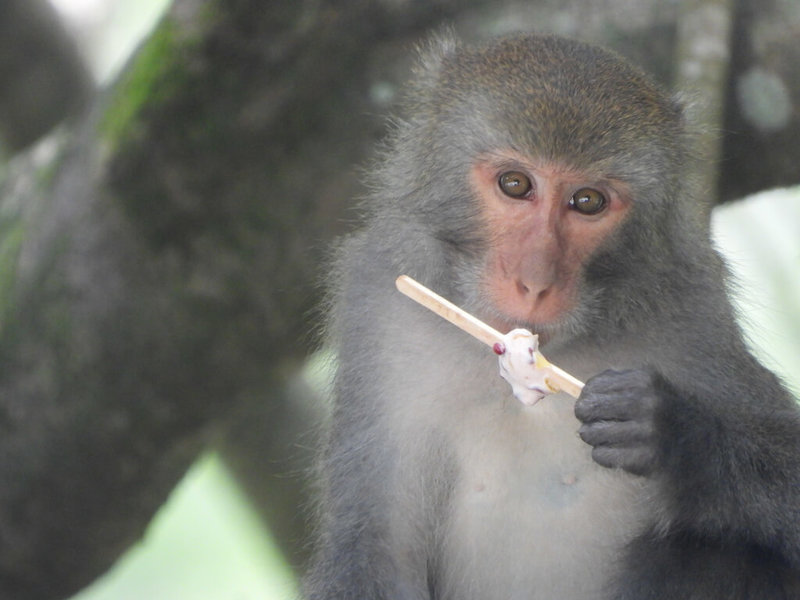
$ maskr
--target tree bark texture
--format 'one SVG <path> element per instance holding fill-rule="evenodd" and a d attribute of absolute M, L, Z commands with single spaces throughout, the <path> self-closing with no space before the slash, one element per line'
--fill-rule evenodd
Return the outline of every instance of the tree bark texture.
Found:
<path fill-rule="evenodd" d="M 0 5 L 0 157 L 24 149 L 43 135 L 61 120 L 77 112 L 89 101 L 92 88 L 91 76 L 78 53 L 76 46 L 62 26 L 52 6 L 44 0 L 4 0 Z"/>

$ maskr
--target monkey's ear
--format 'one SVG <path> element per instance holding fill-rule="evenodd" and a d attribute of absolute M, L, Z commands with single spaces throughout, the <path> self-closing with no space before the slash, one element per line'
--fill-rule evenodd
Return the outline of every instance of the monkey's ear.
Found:
<path fill-rule="evenodd" d="M 671 100 L 673 108 L 678 117 L 682 131 L 683 145 L 692 157 L 688 164 L 703 165 L 704 161 L 708 159 L 703 150 L 698 144 L 705 132 L 705 125 L 703 121 L 703 99 L 697 95 L 679 92 L 672 95 Z"/>
<path fill-rule="evenodd" d="M 445 26 L 435 32 L 417 47 L 418 60 L 413 70 L 417 90 L 424 92 L 437 86 L 442 66 L 448 59 L 456 53 L 461 44 L 452 27 Z"/>
<path fill-rule="evenodd" d="M 699 96 L 683 92 L 678 92 L 671 95 L 671 103 L 674 110 L 680 117 L 680 121 L 683 127 L 689 132 L 696 132 L 701 126 L 700 114 L 703 101 Z"/>

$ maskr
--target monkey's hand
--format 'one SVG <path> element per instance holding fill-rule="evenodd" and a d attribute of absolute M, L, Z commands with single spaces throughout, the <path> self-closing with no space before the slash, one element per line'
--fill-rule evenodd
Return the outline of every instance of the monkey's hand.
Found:
<path fill-rule="evenodd" d="M 655 375 L 645 370 L 618 371 L 608 370 L 588 380 L 575 405 L 575 415 L 583 423 L 578 432 L 582 440 L 593 447 L 592 457 L 600 465 L 611 468 L 618 467 L 637 475 L 647 475 L 652 473 L 655 467 L 658 444 L 655 417 L 660 400 L 655 381 Z"/>

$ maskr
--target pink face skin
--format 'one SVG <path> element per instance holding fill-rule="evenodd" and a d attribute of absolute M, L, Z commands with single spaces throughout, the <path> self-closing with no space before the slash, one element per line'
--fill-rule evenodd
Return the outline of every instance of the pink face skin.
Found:
<path fill-rule="evenodd" d="M 487 296 L 501 317 L 492 324 L 502 331 L 506 331 L 518 322 L 540 325 L 556 324 L 576 305 L 583 266 L 598 247 L 623 221 L 631 205 L 627 189 L 621 182 L 594 174 L 582 173 L 560 165 L 537 163 L 509 151 L 484 157 L 475 162 L 471 171 L 471 182 L 479 200 L 481 213 L 488 232 L 490 248 L 485 267 L 483 286 Z M 524 183 L 513 192 L 526 192 L 519 196 L 510 195 L 500 182 L 502 175 L 512 173 Z M 600 203 L 576 206 L 576 199 L 588 195 Z"/>

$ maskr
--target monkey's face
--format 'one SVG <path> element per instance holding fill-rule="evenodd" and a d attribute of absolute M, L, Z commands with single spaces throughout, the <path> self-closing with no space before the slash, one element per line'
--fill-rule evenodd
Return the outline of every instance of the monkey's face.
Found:
<path fill-rule="evenodd" d="M 571 169 L 565 165 L 542 162 L 538 163 L 509 151 L 481 157 L 472 166 L 470 180 L 487 236 L 486 252 L 481 285 L 483 294 L 495 311 L 494 325 L 503 331 L 522 323 L 544 332 L 557 330 L 580 306 L 584 268 L 589 260 L 626 218 L 632 203 L 627 186 L 623 182 Z"/>
<path fill-rule="evenodd" d="M 700 213 L 682 189 L 691 185 L 691 177 L 684 177 L 688 160 L 686 124 L 681 105 L 634 68 L 609 52 L 556 38 L 521 35 L 471 50 L 447 50 L 431 60 L 410 110 L 414 116 L 400 128 L 385 180 L 396 180 L 399 201 L 389 206 L 401 223 L 411 215 L 418 221 L 414 231 L 428 231 L 429 239 L 441 244 L 438 289 L 463 303 L 502 332 L 518 326 L 540 333 L 542 344 L 590 334 L 598 339 L 625 326 L 658 291 L 662 266 L 680 260 L 682 239 L 697 239 L 682 232 L 696 229 Z M 434 271 L 429 253 L 423 252 L 420 237 L 408 236 L 409 254 L 422 256 L 429 271 Z"/>

